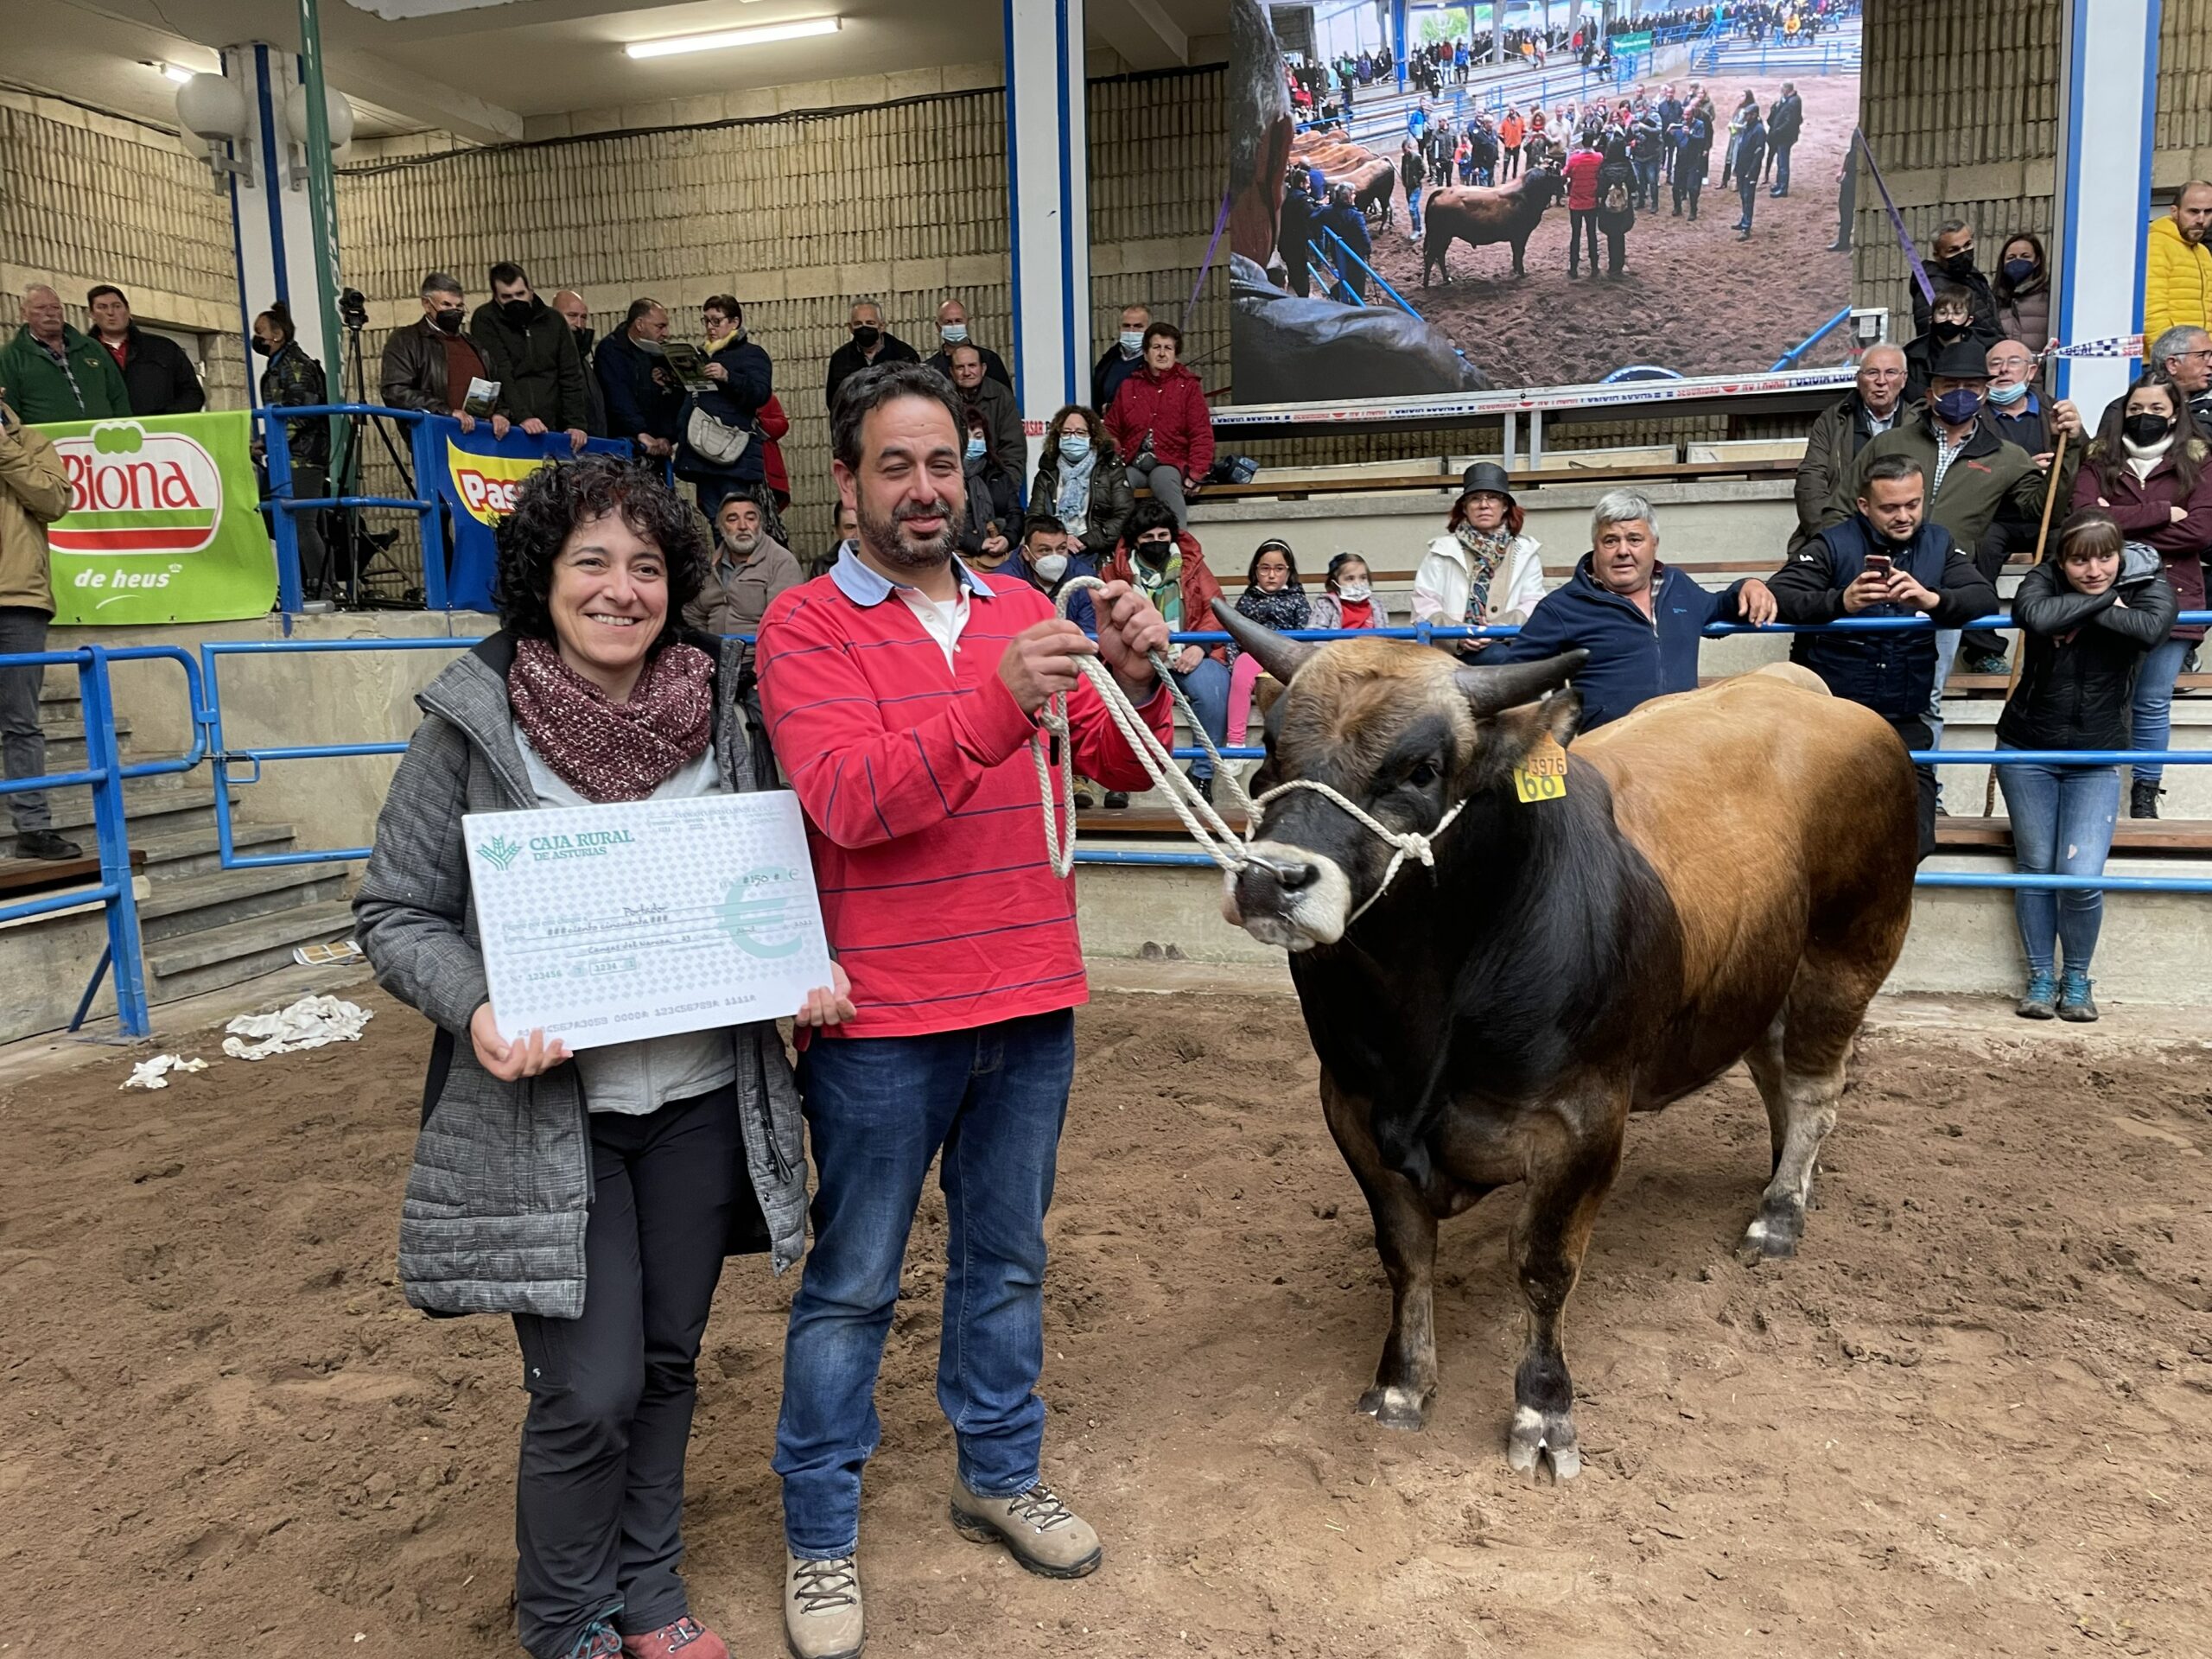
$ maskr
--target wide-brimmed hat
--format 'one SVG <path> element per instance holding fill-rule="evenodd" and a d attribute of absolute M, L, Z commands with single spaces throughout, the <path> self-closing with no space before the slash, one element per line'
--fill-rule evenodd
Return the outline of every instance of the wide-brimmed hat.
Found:
<path fill-rule="evenodd" d="M 1470 466 L 1463 475 L 1461 498 L 1479 492 L 1491 493 L 1503 497 L 1510 506 L 1516 504 L 1510 487 L 1509 475 L 1503 467 L 1494 462 L 1478 461 Z"/>
<path fill-rule="evenodd" d="M 1986 360 L 1987 346 L 1970 335 L 1941 346 L 1930 354 L 1930 378 L 1988 380 L 1991 377 Z"/>

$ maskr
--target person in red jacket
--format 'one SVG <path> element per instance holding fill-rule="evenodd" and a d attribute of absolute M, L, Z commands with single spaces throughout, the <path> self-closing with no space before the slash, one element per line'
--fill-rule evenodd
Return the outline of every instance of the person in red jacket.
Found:
<path fill-rule="evenodd" d="M 1599 175 L 1603 164 L 1596 131 L 1586 130 L 1564 168 L 1570 219 L 1570 278 L 1577 277 L 1583 239 L 1586 232 L 1592 276 L 1599 272 Z"/>
<path fill-rule="evenodd" d="M 762 434 L 762 455 L 765 481 L 773 496 L 779 513 L 788 509 L 791 499 L 787 469 L 778 442 L 789 434 L 790 423 L 778 399 L 772 394 L 757 410 L 756 418 Z"/>
<path fill-rule="evenodd" d="M 1173 514 L 1162 500 L 1140 501 L 1130 515 L 1121 542 L 1103 573 L 1109 580 L 1128 582 L 1159 609 L 1173 632 L 1212 632 L 1217 626 L 1211 604 L 1222 593 L 1196 537 L 1178 528 Z M 1217 747 L 1225 741 L 1231 682 L 1225 645 L 1206 648 L 1185 643 L 1170 654 L 1171 671 L 1206 732 Z M 1211 758 L 1201 753 L 1190 767 L 1190 776 L 1208 799 L 1211 799 Z"/>
<path fill-rule="evenodd" d="M 1044 1227 L 1073 1071 L 1073 1009 L 1087 997 L 1072 884 L 1047 857 L 1036 766 L 1070 767 L 1111 788 L 1143 789 L 1150 779 L 1076 659 L 1096 654 L 1159 738 L 1172 739 L 1172 702 L 1147 659 L 1169 645 L 1161 615 L 1124 582 L 1094 591 L 1096 644 L 1019 576 L 974 573 L 952 551 L 965 509 L 963 412 L 949 382 L 918 363 L 858 371 L 841 383 L 832 416 L 833 472 L 860 531 L 829 573 L 778 595 L 764 619 L 758 647 L 762 705 L 776 754 L 804 810 L 828 941 L 850 978 L 855 1012 L 834 1040 L 810 1040 L 800 1070 L 816 1179 L 813 1246 L 791 1309 L 774 1466 L 784 1484 L 787 1643 L 798 1659 L 859 1654 L 865 1641 L 857 1554 L 862 1468 L 880 1439 L 874 1393 L 921 1185 L 941 1150 L 949 1233 L 938 1397 L 956 1433 L 951 1523 L 967 1538 L 1004 1542 L 1025 1567 L 1052 1579 L 1080 1578 L 1102 1560 L 1098 1536 L 1041 1478 Z M 1069 693 L 1067 738 L 1049 737 L 1036 723 L 1050 696 Z"/>
<path fill-rule="evenodd" d="M 1198 378 L 1178 360 L 1183 340 L 1181 331 L 1170 322 L 1154 321 L 1145 330 L 1142 367 L 1123 381 L 1105 416 L 1105 423 L 1134 475 L 1173 510 L 1178 527 L 1187 524 L 1187 497 L 1197 493 L 1213 463 L 1214 449 L 1210 413 Z"/>

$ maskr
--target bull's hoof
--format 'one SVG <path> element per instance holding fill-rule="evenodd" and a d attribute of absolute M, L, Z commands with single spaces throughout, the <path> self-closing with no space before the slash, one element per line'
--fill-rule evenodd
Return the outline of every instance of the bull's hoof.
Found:
<path fill-rule="evenodd" d="M 1553 1484 L 1573 1479 L 1582 1471 L 1582 1458 L 1570 1412 L 1547 1413 L 1527 1407 L 1518 1407 L 1509 1433 L 1508 1463 L 1513 1471 L 1541 1484 L 1548 1475 Z"/>
<path fill-rule="evenodd" d="M 1408 1388 L 1377 1384 L 1363 1393 L 1356 1407 L 1359 1413 L 1373 1419 L 1379 1426 L 1407 1432 L 1423 1430 L 1433 1393 L 1422 1393 Z"/>
<path fill-rule="evenodd" d="M 1735 1252 L 1738 1262 L 1745 1265 L 1795 1256 L 1802 1235 L 1804 1224 L 1803 1213 L 1794 1205 L 1767 1205 L 1749 1225 Z"/>

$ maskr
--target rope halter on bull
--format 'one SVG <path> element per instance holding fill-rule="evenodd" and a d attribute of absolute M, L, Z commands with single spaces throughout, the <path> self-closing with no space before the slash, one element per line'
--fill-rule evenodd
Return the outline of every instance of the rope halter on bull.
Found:
<path fill-rule="evenodd" d="M 1319 794 L 1394 849 L 1375 891 L 1346 917 L 1346 927 L 1381 899 L 1408 858 L 1433 869 L 1435 842 L 1464 810 L 1471 797 L 1452 804 L 1427 832 L 1395 830 L 1328 784 L 1308 779 L 1290 779 L 1253 798 L 1229 767 L 1173 674 L 1165 652 L 1154 652 L 1148 660 L 1247 820 L 1242 839 L 1181 769 L 1096 655 L 1075 658 L 1126 741 L 1194 841 L 1224 872 L 1240 872 L 1253 861 L 1245 849 L 1257 838 L 1267 804 L 1300 790 Z M 1076 849 L 1075 768 L 1065 693 L 1058 693 L 1041 709 L 1032 748 L 1038 777 L 1048 857 L 1055 874 L 1065 879 L 1072 870 Z M 1533 700 L 1558 685 L 1563 677 L 1554 665 L 1538 664 L 1519 669 L 1462 668 L 1458 676 L 1479 712 Z M 1243 617 L 1226 600 L 1215 601 L 1217 617 L 1238 643 L 1284 684 L 1319 646 L 1287 638 Z M 1099 577 L 1080 576 L 1067 581 L 1056 598 L 1056 613 L 1065 620 L 1073 594 L 1107 586 Z M 1060 805 L 1068 825 L 1065 843 L 1059 839 L 1048 748 L 1063 754 Z"/>

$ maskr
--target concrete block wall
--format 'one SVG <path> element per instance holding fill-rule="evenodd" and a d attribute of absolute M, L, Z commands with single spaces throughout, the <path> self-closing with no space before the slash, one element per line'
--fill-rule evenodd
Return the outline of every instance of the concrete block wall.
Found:
<path fill-rule="evenodd" d="M 45 281 L 60 291 L 73 327 L 88 327 L 83 296 L 91 286 L 106 281 L 124 289 L 140 318 L 209 335 L 207 380 L 212 408 L 241 408 L 246 404 L 246 370 L 228 195 L 215 193 L 207 168 L 187 156 L 174 133 L 52 98 L 0 89 L 0 340 L 13 335 L 24 288 Z"/>

